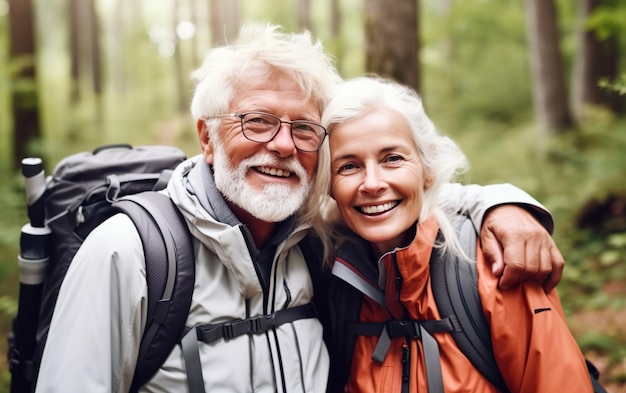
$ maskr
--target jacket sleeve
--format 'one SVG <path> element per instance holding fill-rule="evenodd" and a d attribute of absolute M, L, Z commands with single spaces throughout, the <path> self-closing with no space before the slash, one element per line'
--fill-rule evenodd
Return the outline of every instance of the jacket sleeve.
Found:
<path fill-rule="evenodd" d="M 36 392 L 127 392 L 133 376 L 139 343 L 145 322 L 144 306 L 147 293 L 143 250 L 138 233 L 128 217 L 119 213 L 103 223 L 89 235 L 72 261 L 60 290 L 42 359 Z"/>
<path fill-rule="evenodd" d="M 545 207 L 526 192 L 508 183 L 482 186 L 478 185 L 464 185 L 457 183 L 444 184 L 440 195 L 442 199 L 442 205 L 448 208 L 452 208 L 457 211 L 469 215 L 478 233 L 480 233 L 480 229 L 485 215 L 489 210 L 503 204 L 515 204 L 524 208 L 532 214 L 546 229 L 549 233 L 553 233 L 554 225 L 553 219 L 550 213 Z"/>
<path fill-rule="evenodd" d="M 494 354 L 503 377 L 511 392 L 527 393 L 544 392 L 593 392 L 584 357 L 568 327 L 556 290 L 546 294 L 540 284 L 528 281 L 507 290 L 500 290 L 497 285 L 497 280 L 485 263 L 480 250 L 478 250 L 478 285 L 483 309 L 490 325 Z"/>

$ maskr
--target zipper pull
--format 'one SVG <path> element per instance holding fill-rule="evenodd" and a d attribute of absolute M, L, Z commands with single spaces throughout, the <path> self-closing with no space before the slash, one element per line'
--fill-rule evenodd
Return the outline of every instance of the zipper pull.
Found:
<path fill-rule="evenodd" d="M 411 367 L 410 362 L 410 349 L 408 345 L 404 342 L 402 352 L 402 392 L 409 392 L 410 371 Z"/>
<path fill-rule="evenodd" d="M 395 281 L 396 297 L 396 301 L 400 302 L 400 295 L 402 287 L 402 283 L 403 283 L 402 277 L 398 276 L 396 276 Z"/>

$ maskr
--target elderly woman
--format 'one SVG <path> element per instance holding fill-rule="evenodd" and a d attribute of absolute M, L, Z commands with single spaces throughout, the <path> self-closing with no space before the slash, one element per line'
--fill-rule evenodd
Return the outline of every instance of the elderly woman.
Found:
<path fill-rule="evenodd" d="M 431 287 L 429 264 L 433 253 L 452 254 L 467 260 L 468 251 L 461 247 L 455 229 L 460 216 L 439 204 L 442 185 L 451 181 L 468 167 L 463 153 L 450 139 L 439 134 L 424 112 L 420 99 L 414 91 L 392 82 L 375 78 L 357 78 L 343 84 L 324 113 L 322 121 L 329 131 L 331 155 L 331 175 L 330 194 L 335 203 L 336 221 L 335 241 L 338 245 L 330 288 L 332 319 L 346 318 L 340 312 L 342 300 L 347 292 L 358 293 L 358 322 L 377 323 L 395 320 L 424 322 L 442 320 Z M 568 328 L 556 291 L 545 292 L 539 282 L 528 281 L 508 290 L 499 289 L 497 278 L 486 263 L 480 247 L 475 247 L 478 290 L 485 318 L 489 324 L 495 359 L 507 389 L 512 392 L 588 392 L 592 389 L 584 358 Z M 348 377 L 339 380 L 339 391 L 358 392 L 495 392 L 500 390 L 480 373 L 463 353 L 449 332 L 425 328 L 420 336 L 388 336 L 387 351 L 375 353 L 381 340 L 378 335 L 355 335 L 337 323 L 330 323 L 331 350 L 336 350 L 332 371 L 349 370 Z M 354 287 L 337 271 L 346 269 L 358 275 L 368 288 Z M 351 353 L 338 353 L 345 345 L 339 344 L 352 341 L 354 345 Z M 427 348 L 429 338 L 434 345 L 434 361 L 431 347 Z"/>

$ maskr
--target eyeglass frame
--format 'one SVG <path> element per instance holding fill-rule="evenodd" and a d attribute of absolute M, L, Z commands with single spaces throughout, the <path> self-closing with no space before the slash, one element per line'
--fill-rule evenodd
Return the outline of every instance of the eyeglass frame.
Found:
<path fill-rule="evenodd" d="M 258 111 L 250 111 L 241 114 L 233 113 L 223 114 L 205 117 L 203 120 L 214 119 L 212 118 L 234 117 L 238 117 L 240 120 L 241 131 L 244 137 L 252 142 L 261 143 L 267 143 L 273 140 L 280 130 L 283 124 L 289 124 L 290 134 L 295 146 L 298 151 L 309 152 L 318 152 L 324 141 L 329 134 L 326 128 L 320 124 L 309 120 L 302 120 L 286 121 L 277 116 L 270 113 Z M 255 114 L 267 116 L 277 119 L 279 121 L 278 125 L 270 138 L 265 141 L 260 141 L 252 139 L 248 136 L 244 130 L 244 118 L 251 114 Z M 316 149 L 314 150 L 304 150 L 296 146 L 296 141 L 293 137 L 293 123 L 302 123 L 316 126 L 321 128 L 324 132 Z"/>

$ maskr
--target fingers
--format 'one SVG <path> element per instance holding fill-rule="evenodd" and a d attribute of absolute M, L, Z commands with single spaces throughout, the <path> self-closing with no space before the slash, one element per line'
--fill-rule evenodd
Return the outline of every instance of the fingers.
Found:
<path fill-rule="evenodd" d="M 503 205 L 492 210 L 485 219 L 481 231 L 481 238 L 482 248 L 488 263 L 492 263 L 492 268 L 496 276 L 500 275 L 499 286 L 504 289 L 509 288 L 521 282 L 528 281 L 537 281 L 543 283 L 545 292 L 552 290 L 558 283 L 562 276 L 564 265 L 563 258 L 554 241 L 544 227 L 527 211 L 514 205 Z"/>
<path fill-rule="evenodd" d="M 503 289 L 511 288 L 519 283 L 533 278 L 536 273 L 536 269 L 534 264 L 535 260 L 527 257 L 527 242 L 519 236 L 511 235 L 513 236 L 500 236 L 503 249 L 503 265 L 504 263 L 503 273 L 499 281 L 499 286 Z"/>
<path fill-rule="evenodd" d="M 504 267 L 502 248 L 501 248 L 500 244 L 492 232 L 484 227 L 481 230 L 481 242 L 480 242 L 482 251 L 484 256 L 487 263 L 492 265 L 492 270 L 495 276 L 498 277 L 502 275 Z"/>
<path fill-rule="evenodd" d="M 548 293 L 555 288 L 560 281 L 562 277 L 565 264 L 564 258 L 559 250 L 554 243 L 550 250 L 550 258 L 552 265 L 552 270 L 544 283 L 544 291 Z"/>

